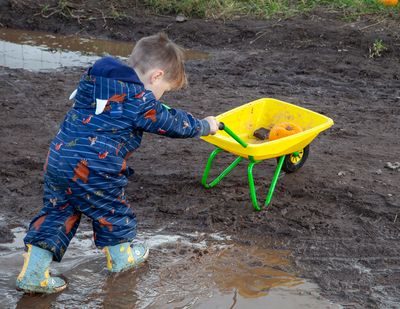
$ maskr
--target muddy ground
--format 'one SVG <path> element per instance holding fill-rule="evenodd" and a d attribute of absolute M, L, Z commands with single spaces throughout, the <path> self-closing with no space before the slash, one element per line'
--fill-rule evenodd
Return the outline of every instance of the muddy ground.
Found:
<path fill-rule="evenodd" d="M 399 18 L 391 17 L 378 21 L 371 16 L 347 23 L 334 13 L 318 11 L 289 19 L 261 21 L 244 19 L 229 22 L 196 20 L 176 24 L 175 17 L 151 15 L 139 6 L 124 7 L 124 0 L 118 8 L 127 16 L 107 19 L 106 3 L 88 1 L 84 8 L 71 8 L 74 15 L 87 16 L 91 13 L 98 19 L 78 18 L 57 12 L 47 18 L 43 17 L 39 1 L 0 1 L 0 26 L 43 30 L 67 34 L 78 33 L 83 36 L 93 36 L 134 41 L 143 36 L 162 30 L 182 46 L 210 52 L 210 59 L 206 61 L 189 61 L 187 65 L 190 87 L 180 92 L 168 94 L 162 99 L 170 105 L 188 110 L 197 116 L 216 115 L 258 98 L 271 97 L 294 103 L 327 115 L 335 121 L 335 125 L 312 142 L 310 156 L 305 166 L 297 173 L 286 175 L 279 180 L 271 208 L 258 212 L 253 211 L 248 194 L 245 164 L 235 171 L 215 189 L 207 190 L 200 185 L 201 175 L 212 146 L 200 140 L 174 140 L 146 134 L 141 148 L 129 160 L 136 172 L 127 189 L 137 214 L 140 229 L 161 227 L 176 231 L 223 232 L 248 245 L 262 241 L 264 247 L 292 250 L 297 273 L 318 283 L 325 297 L 349 308 L 398 308 L 400 304 L 400 180 L 400 171 L 384 167 L 389 162 L 399 162 L 400 106 L 400 41 Z M 1 128 L 0 193 L 1 238 L 3 242 L 11 240 L 10 228 L 27 225 L 34 214 L 41 208 L 42 168 L 49 143 L 71 104 L 67 99 L 84 68 L 78 68 L 46 73 L 37 73 L 0 67 Z M 256 175 L 258 192 L 264 195 L 275 166 L 275 160 L 269 160 L 259 165 Z M 369 58 L 369 49 L 376 39 L 382 39 L 387 49 L 381 57 Z M 221 167 L 232 159 L 228 154 L 221 159 Z"/>

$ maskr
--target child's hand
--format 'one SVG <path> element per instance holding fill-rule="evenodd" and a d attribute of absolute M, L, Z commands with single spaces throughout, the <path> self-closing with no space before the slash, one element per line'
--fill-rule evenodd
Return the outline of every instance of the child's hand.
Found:
<path fill-rule="evenodd" d="M 216 133 L 219 129 L 219 123 L 214 116 L 209 116 L 203 119 L 206 119 L 210 126 L 210 134 L 212 135 L 216 134 Z"/>

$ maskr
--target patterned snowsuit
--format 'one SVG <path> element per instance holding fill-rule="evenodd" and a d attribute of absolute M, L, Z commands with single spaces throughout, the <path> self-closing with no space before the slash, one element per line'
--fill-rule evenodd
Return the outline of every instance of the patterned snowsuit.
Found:
<path fill-rule="evenodd" d="M 205 121 L 197 119 L 182 110 L 167 108 L 156 100 L 152 92 L 145 90 L 133 69 L 109 57 L 100 60 L 82 76 L 78 86 L 74 105 L 67 114 L 58 133 L 51 143 L 45 165 L 44 206 L 37 216 L 32 220 L 29 230 L 24 240 L 26 244 L 31 244 L 52 251 L 54 261 L 60 261 L 76 231 L 83 213 L 92 219 L 95 243 L 99 248 L 133 240 L 136 235 L 136 220 L 135 215 L 126 199 L 124 189 L 127 184 L 127 178 L 132 172 L 126 162 L 128 156 L 140 146 L 143 131 L 174 137 L 196 137 L 202 134 L 208 134 Z M 103 113 L 95 115 L 96 99 L 107 100 Z M 128 78 L 109 78 L 121 69 L 129 74 Z M 112 66 L 112 72 L 99 69 L 104 63 Z M 94 71 L 104 76 L 92 75 Z"/>

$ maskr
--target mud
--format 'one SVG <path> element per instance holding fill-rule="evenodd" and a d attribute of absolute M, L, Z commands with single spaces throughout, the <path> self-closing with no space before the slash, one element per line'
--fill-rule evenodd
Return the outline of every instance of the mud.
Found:
<path fill-rule="evenodd" d="M 20 253 L 24 246 L 22 238 L 27 230 L 20 228 L 12 229 L 17 238 L 12 244 L 0 245 L 2 263 L 0 267 L 0 291 L 3 297 L 2 308 L 41 308 L 50 307 L 57 308 L 86 306 L 92 308 L 213 308 L 240 308 L 244 305 L 251 308 L 263 308 L 267 305 L 283 305 L 287 308 L 306 308 L 315 307 L 340 308 L 320 296 L 316 285 L 287 272 L 281 269 L 291 267 L 290 251 L 286 250 L 269 250 L 241 245 L 222 234 L 211 233 L 167 234 L 161 229 L 139 234 L 137 239 L 147 242 L 153 255 L 145 265 L 133 271 L 111 275 L 104 269 L 104 255 L 94 247 L 89 226 L 82 226 L 73 241 L 63 261 L 52 269 L 53 273 L 63 273 L 70 281 L 69 288 L 59 295 L 23 295 L 15 290 L 14 284 L 22 258 Z"/>
<path fill-rule="evenodd" d="M 335 125 L 312 142 L 308 161 L 300 171 L 280 177 L 271 207 L 261 212 L 253 212 L 248 192 L 245 165 L 240 166 L 214 189 L 206 190 L 200 184 L 201 175 L 212 146 L 202 141 L 166 139 L 158 136 L 146 135 L 141 148 L 132 156 L 129 163 L 137 171 L 127 190 L 138 217 L 140 232 L 161 229 L 168 234 L 201 232 L 230 234 L 234 243 L 262 250 L 289 250 L 293 265 L 282 266 L 280 270 L 296 274 L 296 278 L 308 279 L 318 284 L 323 297 L 349 308 L 398 308 L 400 301 L 399 188 L 400 170 L 386 168 L 388 162 L 399 162 L 398 138 L 400 131 L 400 35 L 397 16 L 379 22 L 366 18 L 349 23 L 330 13 L 318 12 L 286 20 L 243 20 L 224 22 L 190 20 L 184 23 L 176 23 L 174 17 L 149 16 L 133 7 L 127 10 L 128 19 L 107 19 L 106 28 L 102 19 L 90 20 L 63 17 L 59 13 L 47 18 L 40 17 L 39 2 L 30 0 L 30 7 L 7 0 L 0 10 L 0 25 L 51 31 L 55 33 L 89 35 L 133 41 L 162 29 L 184 47 L 209 52 L 209 60 L 191 60 L 186 63 L 191 87 L 179 92 L 168 94 L 163 98 L 167 104 L 190 111 L 198 117 L 220 113 L 261 97 L 274 97 L 323 113 L 334 119 Z M 0 211 L 4 220 L 0 222 L 0 235 L 3 242 L 11 239 L 10 229 L 27 226 L 31 217 L 41 208 L 42 168 L 48 145 L 70 105 L 67 99 L 84 68 L 76 68 L 47 72 L 36 72 L 0 67 L 1 126 Z M 264 195 L 275 166 L 275 160 L 266 160 L 254 172 L 260 196 Z M 369 49 L 376 39 L 382 39 L 387 48 L 379 58 L 370 58 Z M 233 159 L 227 154 L 219 160 L 221 169 Z M 76 270 L 73 280 L 79 286 L 79 278 L 86 275 Z M 141 269 L 139 276 L 126 278 L 127 283 L 145 276 Z M 94 264 L 99 272 L 104 268 L 99 257 Z M 103 275 L 95 275 L 94 281 L 104 279 Z M 156 253 L 154 259 L 162 259 L 164 255 Z M 98 306 L 106 301 L 100 296 Z"/>

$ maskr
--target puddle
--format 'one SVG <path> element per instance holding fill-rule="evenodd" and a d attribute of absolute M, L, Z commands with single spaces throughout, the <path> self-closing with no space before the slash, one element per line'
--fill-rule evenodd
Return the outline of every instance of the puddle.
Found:
<path fill-rule="evenodd" d="M 23 262 L 22 254 L 24 230 L 18 227 L 12 231 L 17 235 L 12 244 L 0 244 L 0 293 L 3 297 L 2 305 L 6 307 L 27 308 L 60 308 L 85 306 L 91 308 L 219 308 L 340 308 L 320 297 L 317 286 L 281 269 L 290 269 L 290 252 L 282 250 L 270 250 L 240 245 L 221 234 L 202 234 L 198 233 L 177 235 L 166 234 L 161 230 L 142 233 L 137 237 L 143 241 L 147 241 L 151 249 L 151 255 L 148 262 L 137 270 L 111 276 L 105 268 L 105 257 L 93 244 L 91 231 L 78 231 L 61 263 L 52 263 L 53 273 L 63 273 L 69 280 L 70 284 L 67 290 L 57 295 L 37 296 L 29 296 L 15 290 L 15 279 Z"/>
<path fill-rule="evenodd" d="M 51 70 L 63 67 L 84 66 L 92 63 L 104 55 L 110 55 L 118 57 L 122 59 L 127 59 L 134 45 L 132 42 L 128 42 L 87 38 L 83 38 L 76 36 L 70 36 L 56 35 L 43 32 L 21 30 L 5 28 L 0 28 L 0 66 L 4 66 L 12 69 L 20 68 L 32 71 L 44 71 Z M 209 57 L 208 53 L 192 50 L 186 50 L 185 55 L 186 60 L 205 60 Z"/>

